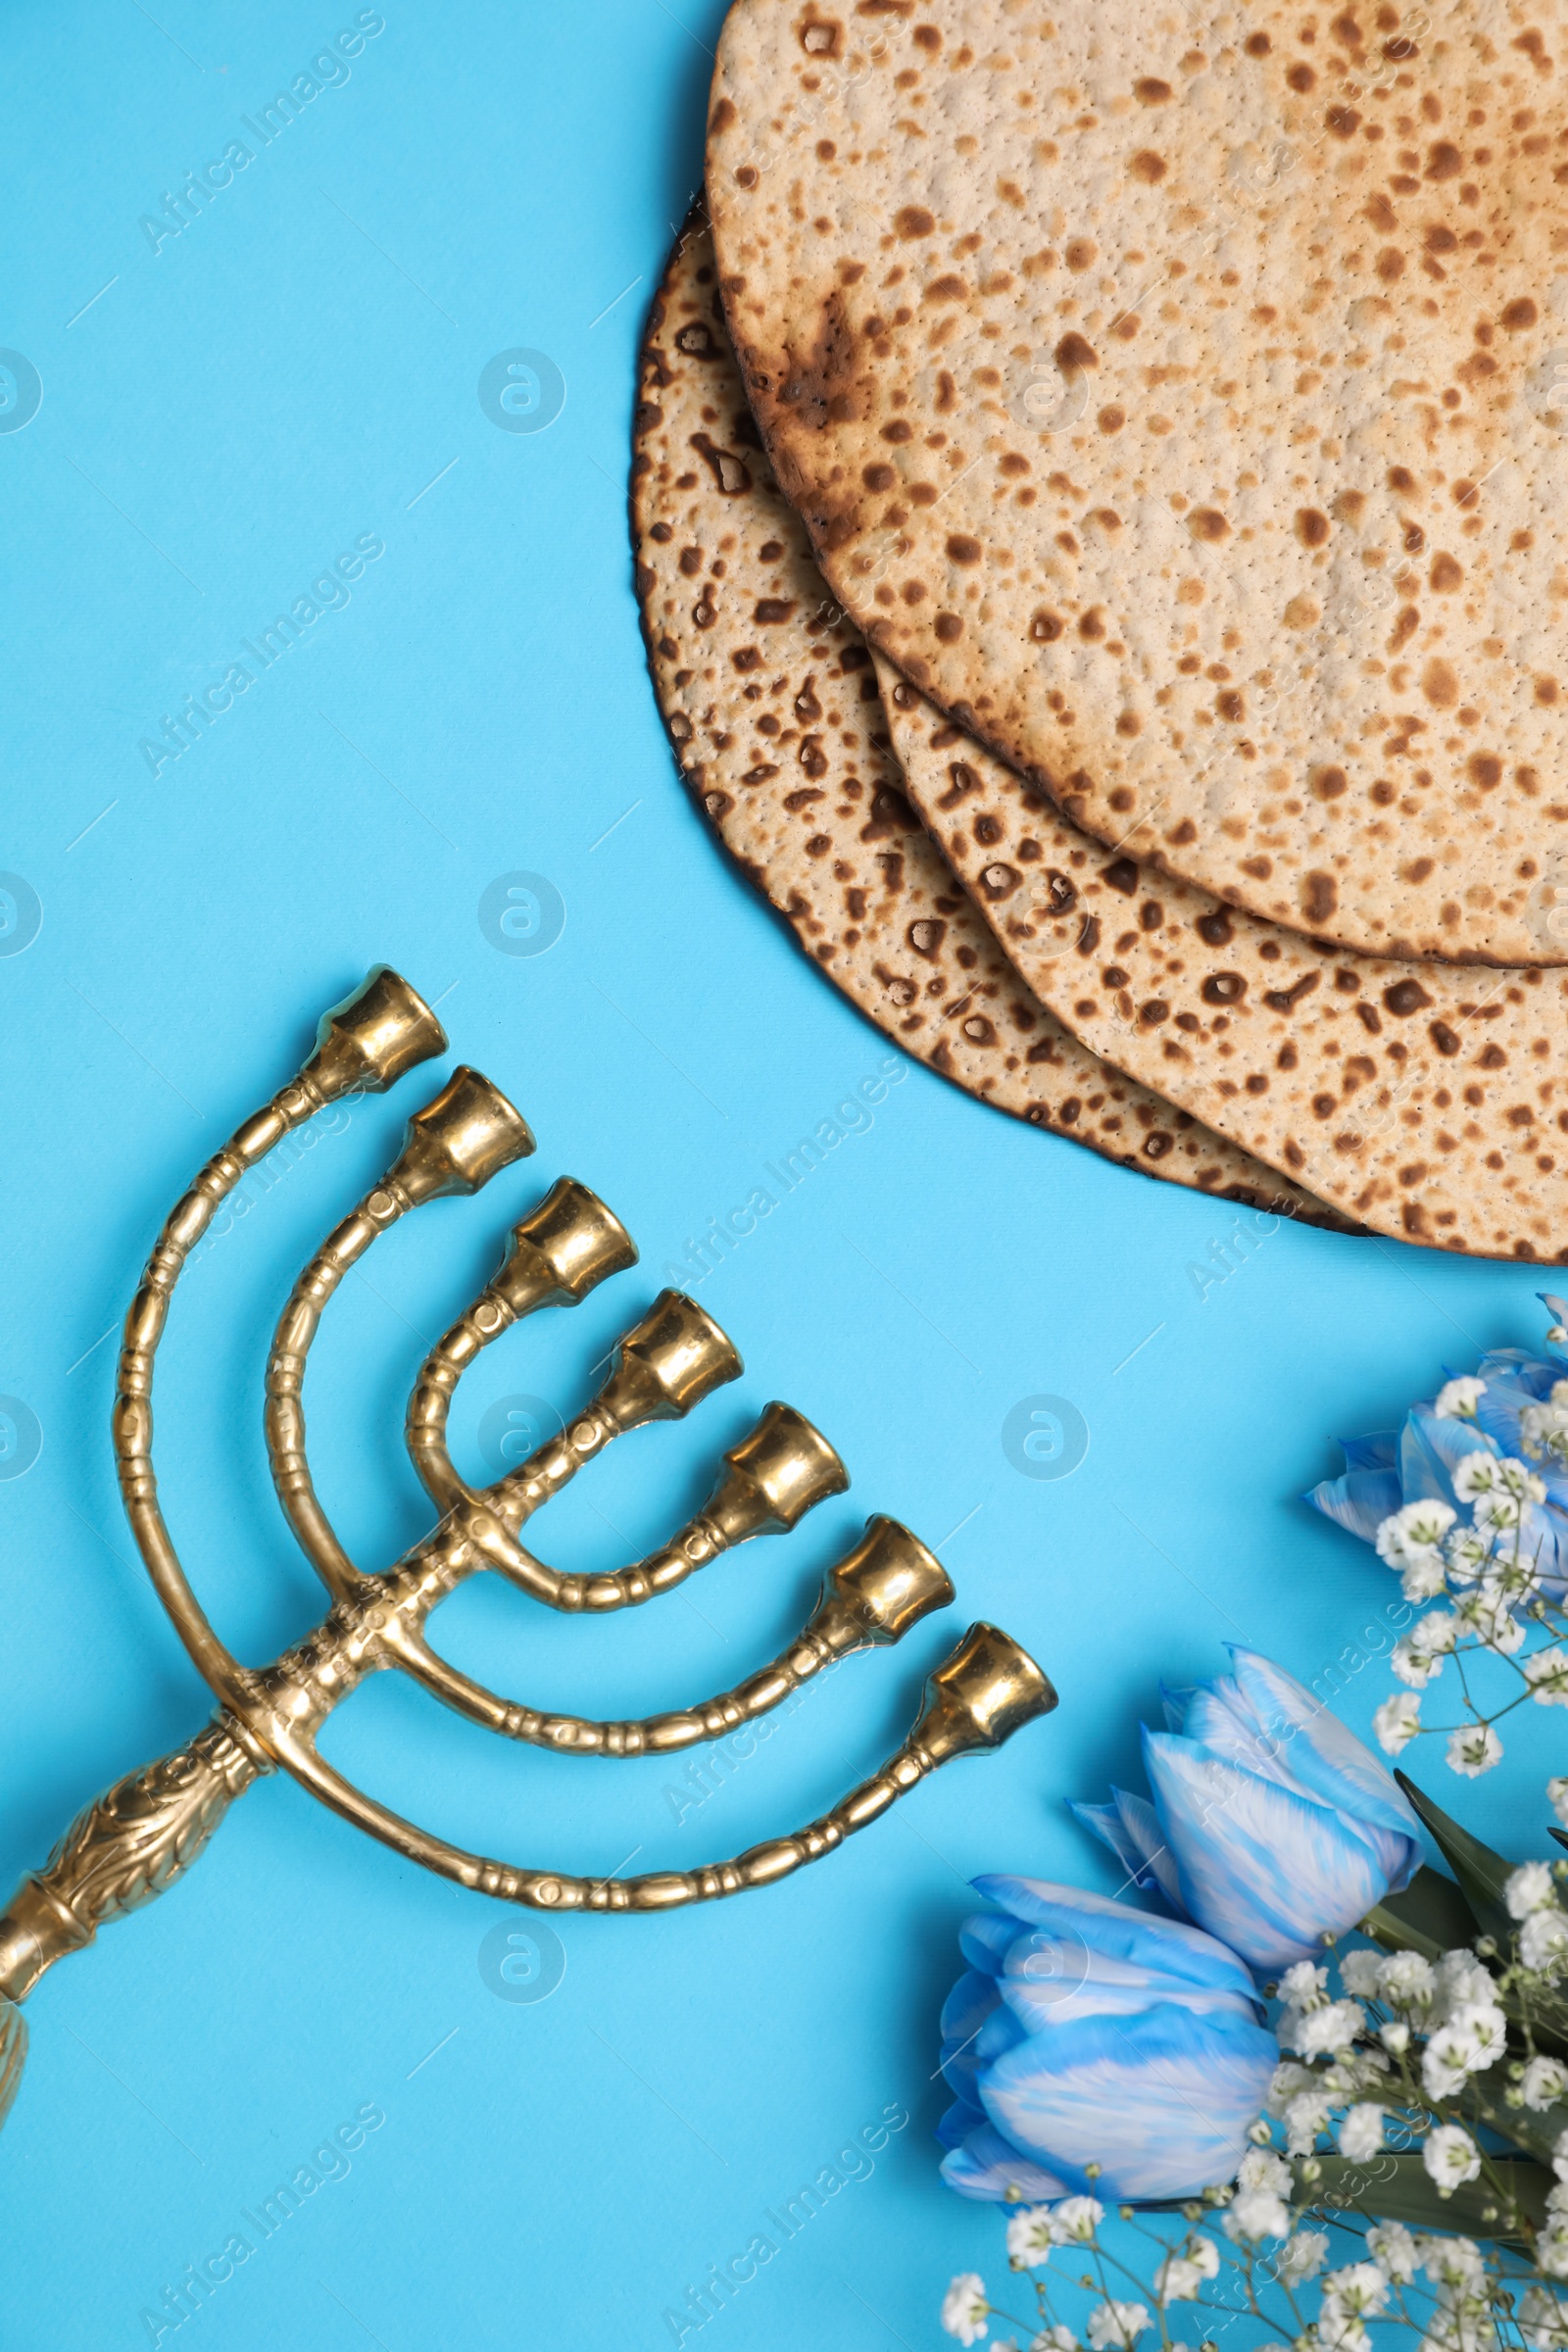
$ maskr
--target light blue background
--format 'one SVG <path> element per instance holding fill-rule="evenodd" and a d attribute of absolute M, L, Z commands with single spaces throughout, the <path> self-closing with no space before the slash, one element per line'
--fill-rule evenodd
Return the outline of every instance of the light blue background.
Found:
<path fill-rule="evenodd" d="M 460 1399 L 458 1450 L 473 1466 L 480 1410 L 514 1391 L 571 1398 L 688 1236 L 744 1197 L 887 1053 L 727 868 L 676 783 L 642 664 L 624 522 L 628 420 L 643 310 L 696 179 L 714 0 L 452 12 L 387 0 L 384 33 L 156 257 L 137 221 L 301 70 L 354 9 L 117 4 L 5 11 L 0 43 L 9 140 L 2 342 L 42 374 L 42 411 L 0 444 L 6 545 L 1 862 L 39 894 L 43 930 L 0 970 L 6 1118 L 0 1385 L 39 1416 L 42 1457 L 0 1491 L 6 1599 L 0 1871 L 36 1863 L 78 1803 L 202 1720 L 205 1695 L 152 1596 L 120 1518 L 106 1431 L 118 1321 L 158 1220 L 197 1164 L 296 1063 L 319 1009 L 384 957 L 439 1002 L 455 1045 L 525 1106 L 541 1151 L 477 1203 L 435 1208 L 389 1240 L 330 1311 L 307 1391 L 320 1488 L 360 1559 L 384 1563 L 428 1524 L 399 1441 L 403 1398 L 424 1348 L 489 1271 L 504 1228 L 563 1169 L 602 1190 L 643 1242 L 639 1271 L 489 1352 Z M 890 1750 L 909 1721 L 921 1674 L 978 1615 L 1014 1631 L 1057 1679 L 1061 1711 L 999 1759 L 955 1767 L 842 1854 L 764 1896 L 662 1919 L 564 1921 L 565 1982 L 537 2006 L 494 1998 L 476 1965 L 494 1911 L 358 1838 L 279 1779 L 239 1806 L 192 1881 L 50 1977 L 29 2005 L 34 2054 L 0 2150 L 0 2342 L 111 2348 L 146 2341 L 138 2315 L 367 2100 L 387 2124 L 219 2293 L 198 2325 L 208 2349 L 667 2344 L 662 2314 L 893 2101 L 912 2122 L 702 2334 L 728 2347 L 930 2345 L 949 2274 L 1003 2270 L 1000 2222 L 936 2181 L 935 2022 L 972 1872 L 1001 1866 L 1113 1885 L 1063 1805 L 1136 1772 L 1136 1717 L 1246 1638 L 1312 1680 L 1396 1595 L 1376 1559 L 1291 1500 L 1337 1463 L 1329 1433 L 1373 1426 L 1483 1348 L 1539 1333 L 1533 1273 L 1280 1228 L 1222 1265 L 1237 1211 L 1106 1166 L 913 1070 L 700 1291 L 746 1352 L 747 1377 L 684 1427 L 630 1438 L 540 1525 L 549 1557 L 600 1567 L 651 1544 L 701 1496 L 713 1457 L 775 1394 L 820 1421 L 857 1481 L 791 1542 L 739 1554 L 662 1606 L 591 1627 L 472 1588 L 446 1611 L 446 1645 L 511 1690 L 598 1713 L 644 1711 L 736 1682 L 801 1623 L 821 1568 L 877 1508 L 943 1544 L 959 1609 L 828 1680 L 702 1805 L 677 1822 L 668 1764 L 582 1764 L 489 1742 L 388 1676 L 357 1698 L 328 1740 L 349 1772 L 447 1834 L 521 1861 L 588 1872 L 698 1863 L 811 1816 Z M 160 1373 L 160 1462 L 171 1522 L 228 1641 L 259 1661 L 312 1623 L 321 1599 L 275 1513 L 259 1434 L 260 1379 L 273 1318 L 300 1262 L 382 1166 L 424 1075 L 315 1148 L 189 1275 Z M 386 554 L 208 734 L 154 780 L 137 744 L 363 532 Z M 1072 1398 L 1092 1432 L 1088 1459 L 1065 1481 L 1024 1479 L 1001 1451 L 1004 1415 L 1041 1391 Z M 548 432 L 497 431 L 475 398 L 484 363 L 519 344 L 553 356 L 568 393 Z M 548 874 L 568 911 L 548 955 L 504 956 L 477 928 L 480 893 L 514 867 Z M 1551 1762 L 1539 1717 L 1463 1806 L 1476 1826 L 1544 1850 L 1534 1787 Z M 1343 1697 L 1359 1728 L 1389 1685 L 1372 1666 Z"/>

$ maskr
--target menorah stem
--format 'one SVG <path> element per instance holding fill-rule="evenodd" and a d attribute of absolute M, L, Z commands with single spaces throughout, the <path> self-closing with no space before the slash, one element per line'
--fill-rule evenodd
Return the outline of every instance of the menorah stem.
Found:
<path fill-rule="evenodd" d="M 138 1908 L 166 1890 L 201 1854 L 229 1806 L 270 1764 L 257 1764 L 252 1743 L 228 1713 L 222 1710 L 183 1746 L 120 1781 L 80 1813 L 59 1840 L 43 1869 L 25 1878 L 0 1919 L 0 1995 L 20 2003 L 54 1962 L 92 1941 L 100 1926 Z"/>

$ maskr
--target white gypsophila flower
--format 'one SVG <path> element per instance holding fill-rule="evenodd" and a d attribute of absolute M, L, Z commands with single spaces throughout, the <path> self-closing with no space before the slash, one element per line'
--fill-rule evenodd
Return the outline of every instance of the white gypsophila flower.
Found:
<path fill-rule="evenodd" d="M 1552 2169 L 1558 2183 L 1568 2183 L 1568 2129 L 1559 2133 L 1553 2144 L 1552 2155 Z M 1556 2210 L 1565 2210 L 1554 2189 L 1548 2202 L 1553 2203 Z"/>
<path fill-rule="evenodd" d="M 1535 2251 L 1537 2267 L 1549 2277 L 1568 2278 L 1568 2217 L 1558 2215 L 1552 2217 L 1537 2238 Z"/>
<path fill-rule="evenodd" d="M 1298 2285 L 1315 2277 L 1326 2259 L 1329 2247 L 1329 2237 L 1325 2231 L 1299 2230 L 1289 2240 L 1278 2260 L 1278 2276 L 1287 2286 Z"/>
<path fill-rule="evenodd" d="M 1279 1980 L 1279 1995 L 1284 2002 L 1295 2007 L 1304 2007 L 1320 1999 L 1327 2000 L 1328 1969 L 1309 1960 L 1301 1960 L 1291 1965 Z"/>
<path fill-rule="evenodd" d="M 1162 2303 L 1196 2299 L 1202 2283 L 1202 2275 L 1194 2263 L 1182 2256 L 1171 2253 L 1161 2262 L 1155 2272 L 1153 2281 L 1154 2292 Z"/>
<path fill-rule="evenodd" d="M 1568 2345 L 1568 2305 L 1542 2285 L 1535 2284 L 1526 2289 L 1517 2306 L 1516 2320 L 1532 2352 L 1561 2352 L 1561 2348 Z"/>
<path fill-rule="evenodd" d="M 1478 2177 L 1480 2170 L 1480 2153 L 1470 2133 L 1457 2125 L 1438 2125 L 1429 2132 L 1422 2149 L 1425 2170 L 1440 2189 L 1453 2189 Z"/>
<path fill-rule="evenodd" d="M 1054 2243 L 1089 2243 L 1104 2214 L 1102 2203 L 1088 2195 L 1075 2195 L 1062 2200 L 1051 2210 L 1050 2227 Z"/>
<path fill-rule="evenodd" d="M 1539 2112 L 1548 2108 L 1568 2095 L 1568 2067 L 1555 2057 L 1538 2056 L 1527 2062 L 1519 2086 L 1524 2105 Z"/>
<path fill-rule="evenodd" d="M 1440 1546 L 1458 1514 L 1448 1503 L 1436 1498 L 1425 1498 L 1405 1504 L 1380 1522 L 1374 1540 L 1378 1556 L 1394 1568 L 1401 1567 L 1412 1553 Z"/>
<path fill-rule="evenodd" d="M 1288 2151 L 1292 2156 L 1311 2153 L 1318 2135 L 1328 2129 L 1331 2100 L 1319 2090 L 1309 2089 L 1298 2093 L 1289 2103 L 1285 2116 Z"/>
<path fill-rule="evenodd" d="M 1265 2113 L 1277 2119 L 1283 2118 L 1291 2098 L 1316 2082 L 1314 2071 L 1292 2060 L 1283 2060 L 1275 2068 L 1265 2105 Z M 1258 2151 L 1253 2151 L 1244 2158 L 1242 2168 L 1243 2185 L 1250 2185 L 1246 2177 L 1248 2164 L 1252 2163 Z"/>
<path fill-rule="evenodd" d="M 1500 2009 L 1489 2001 L 1462 2003 L 1452 2009 L 1446 2022 L 1428 2040 L 1422 2058 L 1423 2086 L 1432 2100 L 1450 2099 L 1461 2089 L 1470 2075 L 1491 2068 L 1505 2052 L 1506 2021 Z"/>
<path fill-rule="evenodd" d="M 1239 2170 L 1237 2186 L 1239 2193 L 1263 2192 L 1282 2198 L 1289 2198 L 1293 2183 L 1292 2168 L 1279 2156 L 1268 2148 L 1252 2148 L 1244 2156 Z"/>
<path fill-rule="evenodd" d="M 1054 2242 L 1051 2209 L 1044 2205 L 1015 2211 L 1008 2220 L 1006 2231 L 1006 2252 L 1013 2268 L 1037 2268 L 1048 2261 Z"/>
<path fill-rule="evenodd" d="M 1504 1539 L 1494 1544 L 1494 1556 L 1498 1558 L 1517 1556 L 1520 1550 L 1524 1510 L 1523 1505 L 1509 1494 L 1494 1494 L 1479 1497 L 1474 1507 L 1475 1524 L 1479 1530 L 1490 1533 L 1494 1539 Z"/>
<path fill-rule="evenodd" d="M 1435 1551 L 1421 1555 L 1406 1565 L 1400 1577 L 1402 1598 L 1417 1604 L 1433 1599 L 1447 1589 L 1446 1563 L 1442 1553 Z"/>
<path fill-rule="evenodd" d="M 1080 2352 L 1078 2340 L 1069 2327 L 1057 2324 L 1047 2328 L 1030 2340 L 1029 2352 Z"/>
<path fill-rule="evenodd" d="M 1530 1551 L 1517 1543 L 1504 1551 L 1495 1554 L 1487 1565 L 1480 1581 L 1485 1589 L 1511 1607 L 1518 1609 L 1542 1589 L 1544 1578 L 1538 1550 Z"/>
<path fill-rule="evenodd" d="M 1324 2309 L 1339 2317 L 1376 2317 L 1388 2303 L 1390 2281 L 1381 2269 L 1373 2262 L 1365 2260 L 1327 2275 L 1322 2287 Z"/>
<path fill-rule="evenodd" d="M 1334 2002 L 1303 2012 L 1293 2012 L 1281 2020 L 1280 2039 L 1285 2046 L 1294 2048 L 1306 2059 L 1348 2048 L 1366 2028 L 1366 2015 L 1359 2003 L 1348 1999 Z"/>
<path fill-rule="evenodd" d="M 1444 1662 L 1443 1655 L 1418 1646 L 1413 1634 L 1401 1636 L 1390 1653 L 1390 1665 L 1399 1679 L 1416 1690 L 1424 1690 L 1441 1674 Z"/>
<path fill-rule="evenodd" d="M 1417 2352 L 1493 2352 L 1496 2342 L 1495 2325 L 1485 2305 L 1477 2307 L 1469 2306 L 1457 2311 L 1440 2307 L 1431 2314 Z"/>
<path fill-rule="evenodd" d="M 1418 2258 L 1416 2243 L 1407 2228 L 1396 2222 L 1382 2222 L 1367 2230 L 1365 2240 L 1369 2254 L 1390 2280 L 1402 2284 L 1410 2283 L 1415 2276 Z"/>
<path fill-rule="evenodd" d="M 1550 1776 L 1545 1785 L 1545 1793 L 1560 1826 L 1568 1827 L 1568 1776 Z"/>
<path fill-rule="evenodd" d="M 1568 1913 L 1554 1909 L 1535 1913 L 1522 1924 L 1518 1938 L 1519 1959 L 1532 1972 L 1556 1974 L 1568 1960 Z"/>
<path fill-rule="evenodd" d="M 1465 1455 L 1454 1470 L 1452 1478 L 1453 1491 L 1461 1504 L 1473 1504 L 1479 1497 L 1501 1491 L 1498 1477 L 1499 1457 L 1493 1451 L 1477 1451 Z"/>
<path fill-rule="evenodd" d="M 1484 1573 L 1494 1558 L 1494 1546 L 1491 1537 L 1482 1531 L 1466 1525 L 1453 1527 L 1446 1540 L 1444 1549 L 1449 1580 L 1458 1586 L 1472 1583 Z"/>
<path fill-rule="evenodd" d="M 1552 1400 L 1533 1403 L 1523 1408 L 1520 1418 L 1520 1441 L 1525 1452 L 1534 1459 L 1549 1458 L 1561 1465 L 1568 1465 L 1568 1412 L 1563 1401 L 1556 1398 L 1556 1391 L 1568 1385 L 1558 1381 L 1554 1386 Z"/>
<path fill-rule="evenodd" d="M 1494 1768 L 1503 1755 L 1502 1741 L 1491 1724 L 1475 1724 L 1457 1729 L 1450 1734 L 1446 1750 L 1446 1760 L 1451 1770 L 1463 1777 L 1477 1778 Z"/>
<path fill-rule="evenodd" d="M 1436 2102 L 1450 2099 L 1462 2091 L 1470 2076 L 1463 2043 L 1449 2035 L 1448 2028 L 1439 2028 L 1421 2053 L 1421 2081 L 1428 2097 Z"/>
<path fill-rule="evenodd" d="M 1484 2289 L 1486 2280 L 1485 2259 L 1475 2241 L 1463 2235 L 1446 2236 L 1423 2235 L 1417 2242 L 1419 2264 L 1430 2280 L 1449 2295 L 1473 2294 Z"/>
<path fill-rule="evenodd" d="M 1523 1645 L 1527 1628 L 1514 1613 L 1499 1579 L 1489 1578 L 1456 1599 L 1453 1612 L 1458 1625 L 1478 1645 L 1499 1655 L 1511 1656 Z"/>
<path fill-rule="evenodd" d="M 1487 1383 L 1476 1376 L 1460 1376 L 1447 1381 L 1440 1391 L 1433 1409 L 1438 1418 L 1452 1417 L 1475 1421 L 1478 1399 L 1486 1393 Z"/>
<path fill-rule="evenodd" d="M 1557 1644 L 1538 1652 L 1525 1663 L 1523 1670 L 1533 1700 L 1544 1705 L 1568 1706 L 1568 1654 Z M 1568 1781 L 1555 1779 L 1547 1784 L 1547 1792 L 1560 1819 L 1568 1818 L 1558 1791 L 1568 1792 Z"/>
<path fill-rule="evenodd" d="M 1321 2073 L 1321 2085 L 1339 2102 L 1352 2102 L 1369 2092 L 1380 2093 L 1385 2089 L 1390 2069 L 1389 2059 L 1379 2047 L 1365 2046 L 1340 2053 Z"/>
<path fill-rule="evenodd" d="M 1432 1610 L 1417 1622 L 1407 1638 L 1417 1651 L 1437 1656 L 1450 1654 L 1455 1647 L 1459 1632 L 1459 1622 L 1451 1609 Z"/>
<path fill-rule="evenodd" d="M 983 2279 L 973 2272 L 955 2276 L 942 2304 L 941 2323 L 943 2329 L 968 2348 L 988 2333 L 986 2321 L 990 2309 Z"/>
<path fill-rule="evenodd" d="M 1088 2340 L 1095 2352 L 1105 2352 L 1108 2347 L 1131 2347 L 1139 2334 L 1150 2327 L 1151 2319 L 1147 2308 L 1141 2303 L 1107 2300 L 1090 2314 L 1087 2330 Z"/>
<path fill-rule="evenodd" d="M 1437 2000 L 1437 1980 L 1431 1963 L 1419 1953 L 1405 1951 L 1388 1955 L 1381 1961 L 1379 1989 L 1382 1998 L 1391 2005 L 1404 2011 L 1423 2013 L 1430 2011 Z"/>
<path fill-rule="evenodd" d="M 1411 2030 L 1408 2024 L 1399 2018 L 1387 2022 L 1379 2028 L 1379 2036 L 1384 2045 L 1395 2058 L 1401 2057 L 1409 2047 L 1411 2036 Z"/>
<path fill-rule="evenodd" d="M 1373 1723 L 1376 1738 L 1385 1753 L 1397 1756 L 1422 1731 L 1419 1691 L 1395 1692 L 1374 1710 Z"/>
<path fill-rule="evenodd" d="M 1291 2231 L 1292 2220 L 1290 2209 L 1279 2194 L 1263 2188 L 1240 2191 L 1223 2215 L 1221 2227 L 1233 2242 L 1244 2240 L 1254 2243 L 1265 2237 L 1288 2237 Z"/>
<path fill-rule="evenodd" d="M 1510 1916 L 1517 1921 L 1522 1921 L 1534 1913 L 1554 1907 L 1556 1903 L 1556 1889 L 1550 1867 L 1544 1862 L 1533 1860 L 1519 1865 L 1509 1876 L 1504 1885 L 1504 1900 Z"/>
<path fill-rule="evenodd" d="M 1473 1950 L 1461 1947 L 1448 1950 L 1441 1955 L 1434 1972 L 1434 1998 L 1438 2022 L 1446 2022 L 1461 2007 L 1492 2002 L 1495 1996 L 1495 1981 Z"/>
<path fill-rule="evenodd" d="M 1352 2163 L 1366 2161 L 1381 2150 L 1383 2143 L 1385 2110 L 1375 2103 L 1363 2102 L 1351 2106 L 1339 2125 L 1338 2141 L 1340 2152 Z"/>
<path fill-rule="evenodd" d="M 1516 1502 L 1542 1504 L 1546 1498 L 1546 1488 L 1544 1479 L 1523 1461 L 1515 1457 L 1503 1456 L 1496 1463 L 1497 1479 L 1503 1491 Z"/>
<path fill-rule="evenodd" d="M 1362 1999 L 1377 1999 L 1380 1993 L 1383 1954 L 1370 1947 L 1359 1947 L 1338 1954 L 1341 1980 L 1347 1994 Z"/>

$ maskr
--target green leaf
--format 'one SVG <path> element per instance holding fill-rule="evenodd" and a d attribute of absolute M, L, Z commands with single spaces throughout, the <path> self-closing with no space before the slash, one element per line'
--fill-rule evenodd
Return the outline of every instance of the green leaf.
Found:
<path fill-rule="evenodd" d="M 1427 1797 L 1402 1771 L 1394 1776 L 1447 1861 L 1482 1931 L 1495 1939 L 1501 1952 L 1512 1952 L 1515 1930 L 1504 1903 L 1503 1886 L 1514 1866 L 1474 1838 Z"/>
<path fill-rule="evenodd" d="M 1316 2207 L 1400 2222 L 1411 2228 L 1468 2234 L 1480 2238 L 1519 2238 L 1520 2212 L 1539 2228 L 1545 2222 L 1547 2193 L 1554 2184 L 1551 2173 L 1540 2165 L 1508 2159 L 1490 2159 L 1491 2165 L 1505 2185 L 1503 2198 L 1485 2177 L 1444 2197 L 1427 2174 L 1421 2155 L 1386 2153 L 1359 2163 L 1336 2154 L 1318 2157 L 1319 2177 L 1309 2182 L 1297 2178 L 1292 2200 L 1298 2207 Z"/>
<path fill-rule="evenodd" d="M 1447 2101 L 1470 2125 L 1483 2124 L 1529 2156 L 1550 2163 L 1558 2139 L 1568 2127 L 1568 2105 L 1558 2104 L 1540 2110 L 1508 2106 L 1505 2095 L 1510 2085 L 1510 2061 L 1505 2057 L 1485 2072 L 1472 2076 L 1464 2087 Z"/>
<path fill-rule="evenodd" d="M 1456 1882 L 1423 1864 L 1408 1887 L 1398 1894 L 1389 1894 L 1360 1923 L 1363 1932 L 1388 1949 L 1413 1951 L 1434 1962 L 1446 1951 L 1471 1946 L 1481 1930 Z"/>

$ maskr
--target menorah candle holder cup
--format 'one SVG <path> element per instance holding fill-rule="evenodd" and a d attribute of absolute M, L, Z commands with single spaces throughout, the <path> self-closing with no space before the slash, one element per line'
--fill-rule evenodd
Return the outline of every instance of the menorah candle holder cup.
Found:
<path fill-rule="evenodd" d="M 806 1829 L 695 1870 L 598 1880 L 505 1863 L 457 1847 L 384 1807 L 321 1759 L 317 1739 L 328 1715 L 372 1671 L 400 1670 L 466 1718 L 526 1743 L 612 1760 L 670 1753 L 760 1717 L 826 1666 L 855 1651 L 891 1644 L 955 1595 L 943 1564 L 909 1530 L 881 1515 L 826 1574 L 815 1609 L 788 1648 L 733 1689 L 685 1708 L 626 1722 L 560 1715 L 494 1692 L 442 1658 L 426 1638 L 429 1615 L 467 1576 L 491 1570 L 556 1609 L 586 1616 L 647 1603 L 743 1543 L 791 1533 L 810 1510 L 851 1483 L 837 1451 L 799 1410 L 775 1400 L 724 1456 L 704 1509 L 646 1559 L 610 1574 L 579 1575 L 550 1567 L 517 1541 L 523 1525 L 621 1433 L 684 1416 L 744 1369 L 731 1340 L 693 1298 L 665 1290 L 618 1341 L 600 1390 L 556 1437 L 487 1489 L 470 1486 L 452 1464 L 445 1430 L 456 1386 L 486 1345 L 540 1308 L 574 1305 L 638 1257 L 624 1226 L 584 1184 L 563 1177 L 511 1230 L 501 1268 L 424 1360 L 409 1402 L 409 1452 L 441 1516 L 435 1528 L 391 1567 L 368 1572 L 352 1562 L 317 1497 L 308 1458 L 302 1384 L 322 1310 L 350 1267 L 405 1214 L 438 1199 L 471 1195 L 536 1148 L 526 1120 L 486 1077 L 463 1065 L 414 1117 L 387 1173 L 330 1235 L 301 1274 L 279 1320 L 267 1371 L 264 1430 L 275 1487 L 290 1526 L 332 1597 L 322 1621 L 270 1666 L 252 1670 L 231 1655 L 201 1608 L 164 1522 L 152 1461 L 154 1361 L 179 1273 L 224 1198 L 269 1152 L 324 1104 L 356 1091 L 380 1093 L 448 1045 L 435 1013 L 384 964 L 323 1018 L 304 1068 L 207 1163 L 166 1220 L 125 1321 L 112 1429 L 126 1515 L 156 1590 L 220 1705 L 185 1746 L 127 1776 L 85 1809 L 0 1913 L 0 2118 L 17 2092 L 27 2039 L 20 2004 L 49 1967 L 183 1876 L 238 1794 L 279 1767 L 340 1815 L 402 1854 L 468 1888 L 546 1911 L 660 1911 L 769 1885 L 834 1849 L 933 1770 L 959 1755 L 994 1748 L 1057 1702 L 1046 1675 L 1008 1635 L 976 1624 L 930 1677 L 914 1730 L 882 1769 Z"/>

